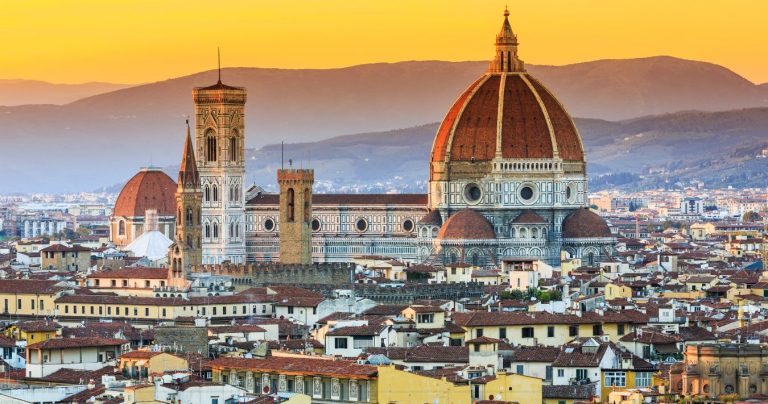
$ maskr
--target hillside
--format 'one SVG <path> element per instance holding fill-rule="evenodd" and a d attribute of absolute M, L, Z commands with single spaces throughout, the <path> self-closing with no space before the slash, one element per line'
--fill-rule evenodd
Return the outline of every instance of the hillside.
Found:
<path fill-rule="evenodd" d="M 17 151 L 0 158 L 0 170 L 7 174 L 0 184 L 0 192 L 75 191 L 123 181 L 145 164 L 172 165 L 178 162 L 184 134 L 184 119 L 192 113 L 191 87 L 215 83 L 215 72 L 209 71 L 179 78 L 133 87 L 85 98 L 65 105 L 30 105 L 0 108 L 0 136 L 6 149 Z M 439 121 L 460 92 L 486 69 L 486 62 L 465 62 L 457 63 L 431 61 L 363 65 L 340 69 L 314 70 L 295 70 L 244 68 L 223 69 L 224 82 L 248 87 L 247 123 L 247 146 L 255 148 L 284 141 L 290 143 L 315 142 L 345 133 L 383 132 Z M 598 61 L 558 67 L 529 65 L 529 70 L 552 88 L 574 116 L 614 120 L 644 115 L 689 110 L 727 109 L 767 105 L 766 89 L 755 85 L 722 67 L 706 63 L 663 57 L 641 59 Z M 600 123 L 597 127 L 614 128 Z"/>
<path fill-rule="evenodd" d="M 0 106 L 13 106 L 33 104 L 54 104 L 58 105 L 65 104 L 84 98 L 133 86 L 128 84 L 122 84 L 93 82 L 77 84 L 58 84 L 35 80 L 5 79 L 0 79 Z"/>
<path fill-rule="evenodd" d="M 589 159 L 589 172 L 595 182 L 593 189 L 617 183 L 596 180 L 606 174 L 628 173 L 634 177 L 631 187 L 649 187 L 664 186 L 669 178 L 679 179 L 684 182 L 701 181 L 712 187 L 737 186 L 766 186 L 765 172 L 768 168 L 768 159 L 756 157 L 762 148 L 768 148 L 768 108 L 758 108 L 709 113 L 699 112 L 687 112 L 654 116 L 616 122 L 590 119 L 576 119 Z M 331 184 L 337 189 L 347 185 L 347 193 L 362 190 L 382 192 L 396 190 L 423 191 L 428 175 L 428 160 L 437 123 L 399 130 L 337 137 L 325 141 L 285 145 L 285 160 L 292 159 L 296 165 L 315 167 L 319 193 L 327 190 Z M 274 189 L 275 170 L 280 166 L 280 145 L 272 145 L 249 151 L 249 178 L 270 190 Z"/>

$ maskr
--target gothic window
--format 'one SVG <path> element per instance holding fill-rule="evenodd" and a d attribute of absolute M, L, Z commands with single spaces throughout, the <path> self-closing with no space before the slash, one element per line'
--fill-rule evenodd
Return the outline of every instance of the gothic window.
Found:
<path fill-rule="evenodd" d="M 287 211 L 286 209 L 287 217 L 287 221 L 293 222 L 295 218 L 295 197 L 293 188 L 289 188 L 287 191 Z"/>
<path fill-rule="evenodd" d="M 205 154 L 207 162 L 213 162 L 217 161 L 217 143 L 214 131 L 209 129 L 206 133 L 206 142 L 205 146 L 206 146 Z"/>
<path fill-rule="evenodd" d="M 229 237 L 232 238 L 234 237 L 234 223 L 230 223 L 229 226 Z"/>
<path fill-rule="evenodd" d="M 194 246 L 192 242 L 192 240 L 191 236 L 187 236 L 187 245 L 191 248 L 195 247 Z"/>
<path fill-rule="evenodd" d="M 212 187 L 213 201 L 216 202 L 217 202 L 219 198 L 218 195 L 218 189 L 217 185 L 213 185 Z"/>
<path fill-rule="evenodd" d="M 307 223 L 310 221 L 310 192 L 308 188 L 305 188 L 304 193 L 304 203 L 303 208 L 304 222 Z"/>
<path fill-rule="evenodd" d="M 240 237 L 240 228 L 239 223 L 236 223 L 235 226 L 235 232 L 234 236 L 236 237 Z"/>
<path fill-rule="evenodd" d="M 216 239 L 218 238 L 219 231 L 218 224 L 219 223 L 213 223 L 213 238 Z"/>
<path fill-rule="evenodd" d="M 238 143 L 237 132 L 233 130 L 233 136 L 229 138 L 229 143 L 230 161 L 234 162 L 238 161 Z"/>
<path fill-rule="evenodd" d="M 479 266 L 479 261 L 480 263 L 479 257 L 480 256 L 476 253 L 473 253 L 471 261 L 473 266 Z"/>
<path fill-rule="evenodd" d="M 206 239 L 209 239 L 211 235 L 211 228 L 210 224 L 206 223 L 205 226 L 205 228 L 204 235 Z"/>
<path fill-rule="evenodd" d="M 124 236 L 125 234 L 125 221 L 123 220 L 119 220 L 118 223 L 118 235 L 120 236 Z"/>
<path fill-rule="evenodd" d="M 187 208 L 186 220 L 186 224 L 189 226 L 193 225 L 193 212 L 191 208 Z"/>
<path fill-rule="evenodd" d="M 204 188 L 204 196 L 205 202 L 210 202 L 210 188 L 207 184 Z"/>

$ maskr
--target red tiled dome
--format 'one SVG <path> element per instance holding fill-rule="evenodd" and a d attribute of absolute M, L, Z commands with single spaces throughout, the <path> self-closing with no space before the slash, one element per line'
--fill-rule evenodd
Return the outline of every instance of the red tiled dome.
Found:
<path fill-rule="evenodd" d="M 604 219 L 587 208 L 580 208 L 573 212 L 565 218 L 562 224 L 562 236 L 565 238 L 597 238 L 614 237 Z"/>
<path fill-rule="evenodd" d="M 144 216 L 146 210 L 156 209 L 159 216 L 175 216 L 176 205 L 175 194 L 177 185 L 169 176 L 159 169 L 145 168 L 130 179 L 120 192 L 115 204 L 113 215 L 127 217 Z"/>
<path fill-rule="evenodd" d="M 496 239 L 495 233 L 492 225 L 483 215 L 469 208 L 457 212 L 448 218 L 440 229 L 437 238 L 440 239 L 451 240 L 474 239 Z"/>
<path fill-rule="evenodd" d="M 431 157 L 431 162 L 460 161 L 488 161 L 493 159 L 498 148 L 503 158 L 528 159 L 553 158 L 556 154 L 565 161 L 584 161 L 583 147 L 577 130 L 570 116 L 556 98 L 537 80 L 525 72 L 492 72 L 486 74 L 473 83 L 458 99 L 450 109 L 439 128 L 434 140 Z"/>

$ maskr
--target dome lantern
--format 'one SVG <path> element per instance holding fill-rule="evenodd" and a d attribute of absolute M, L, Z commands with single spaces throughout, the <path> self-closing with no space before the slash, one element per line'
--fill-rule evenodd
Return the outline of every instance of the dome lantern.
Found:
<path fill-rule="evenodd" d="M 518 58 L 517 49 L 519 44 L 517 38 L 512 29 L 508 19 L 509 11 L 505 7 L 504 16 L 504 21 L 500 31 L 496 38 L 495 46 L 496 50 L 494 60 L 490 62 L 488 72 L 491 73 L 516 72 L 525 72 L 524 62 Z"/>

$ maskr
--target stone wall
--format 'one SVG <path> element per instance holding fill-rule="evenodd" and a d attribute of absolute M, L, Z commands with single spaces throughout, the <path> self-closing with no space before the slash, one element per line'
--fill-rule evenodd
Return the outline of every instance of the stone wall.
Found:
<path fill-rule="evenodd" d="M 280 284 L 333 285 L 337 287 L 350 284 L 355 265 L 351 263 L 326 263 L 302 264 L 255 263 L 257 264 L 237 265 L 228 264 L 218 265 L 204 265 L 192 267 L 191 272 L 207 272 L 216 275 L 225 275 L 233 277 L 234 284 L 244 284 L 258 286 L 273 284 Z"/>
<path fill-rule="evenodd" d="M 200 353 L 206 357 L 208 354 L 208 331 L 207 327 L 181 326 L 163 326 L 155 328 L 155 343 L 168 348 L 172 351 L 191 353 Z"/>

